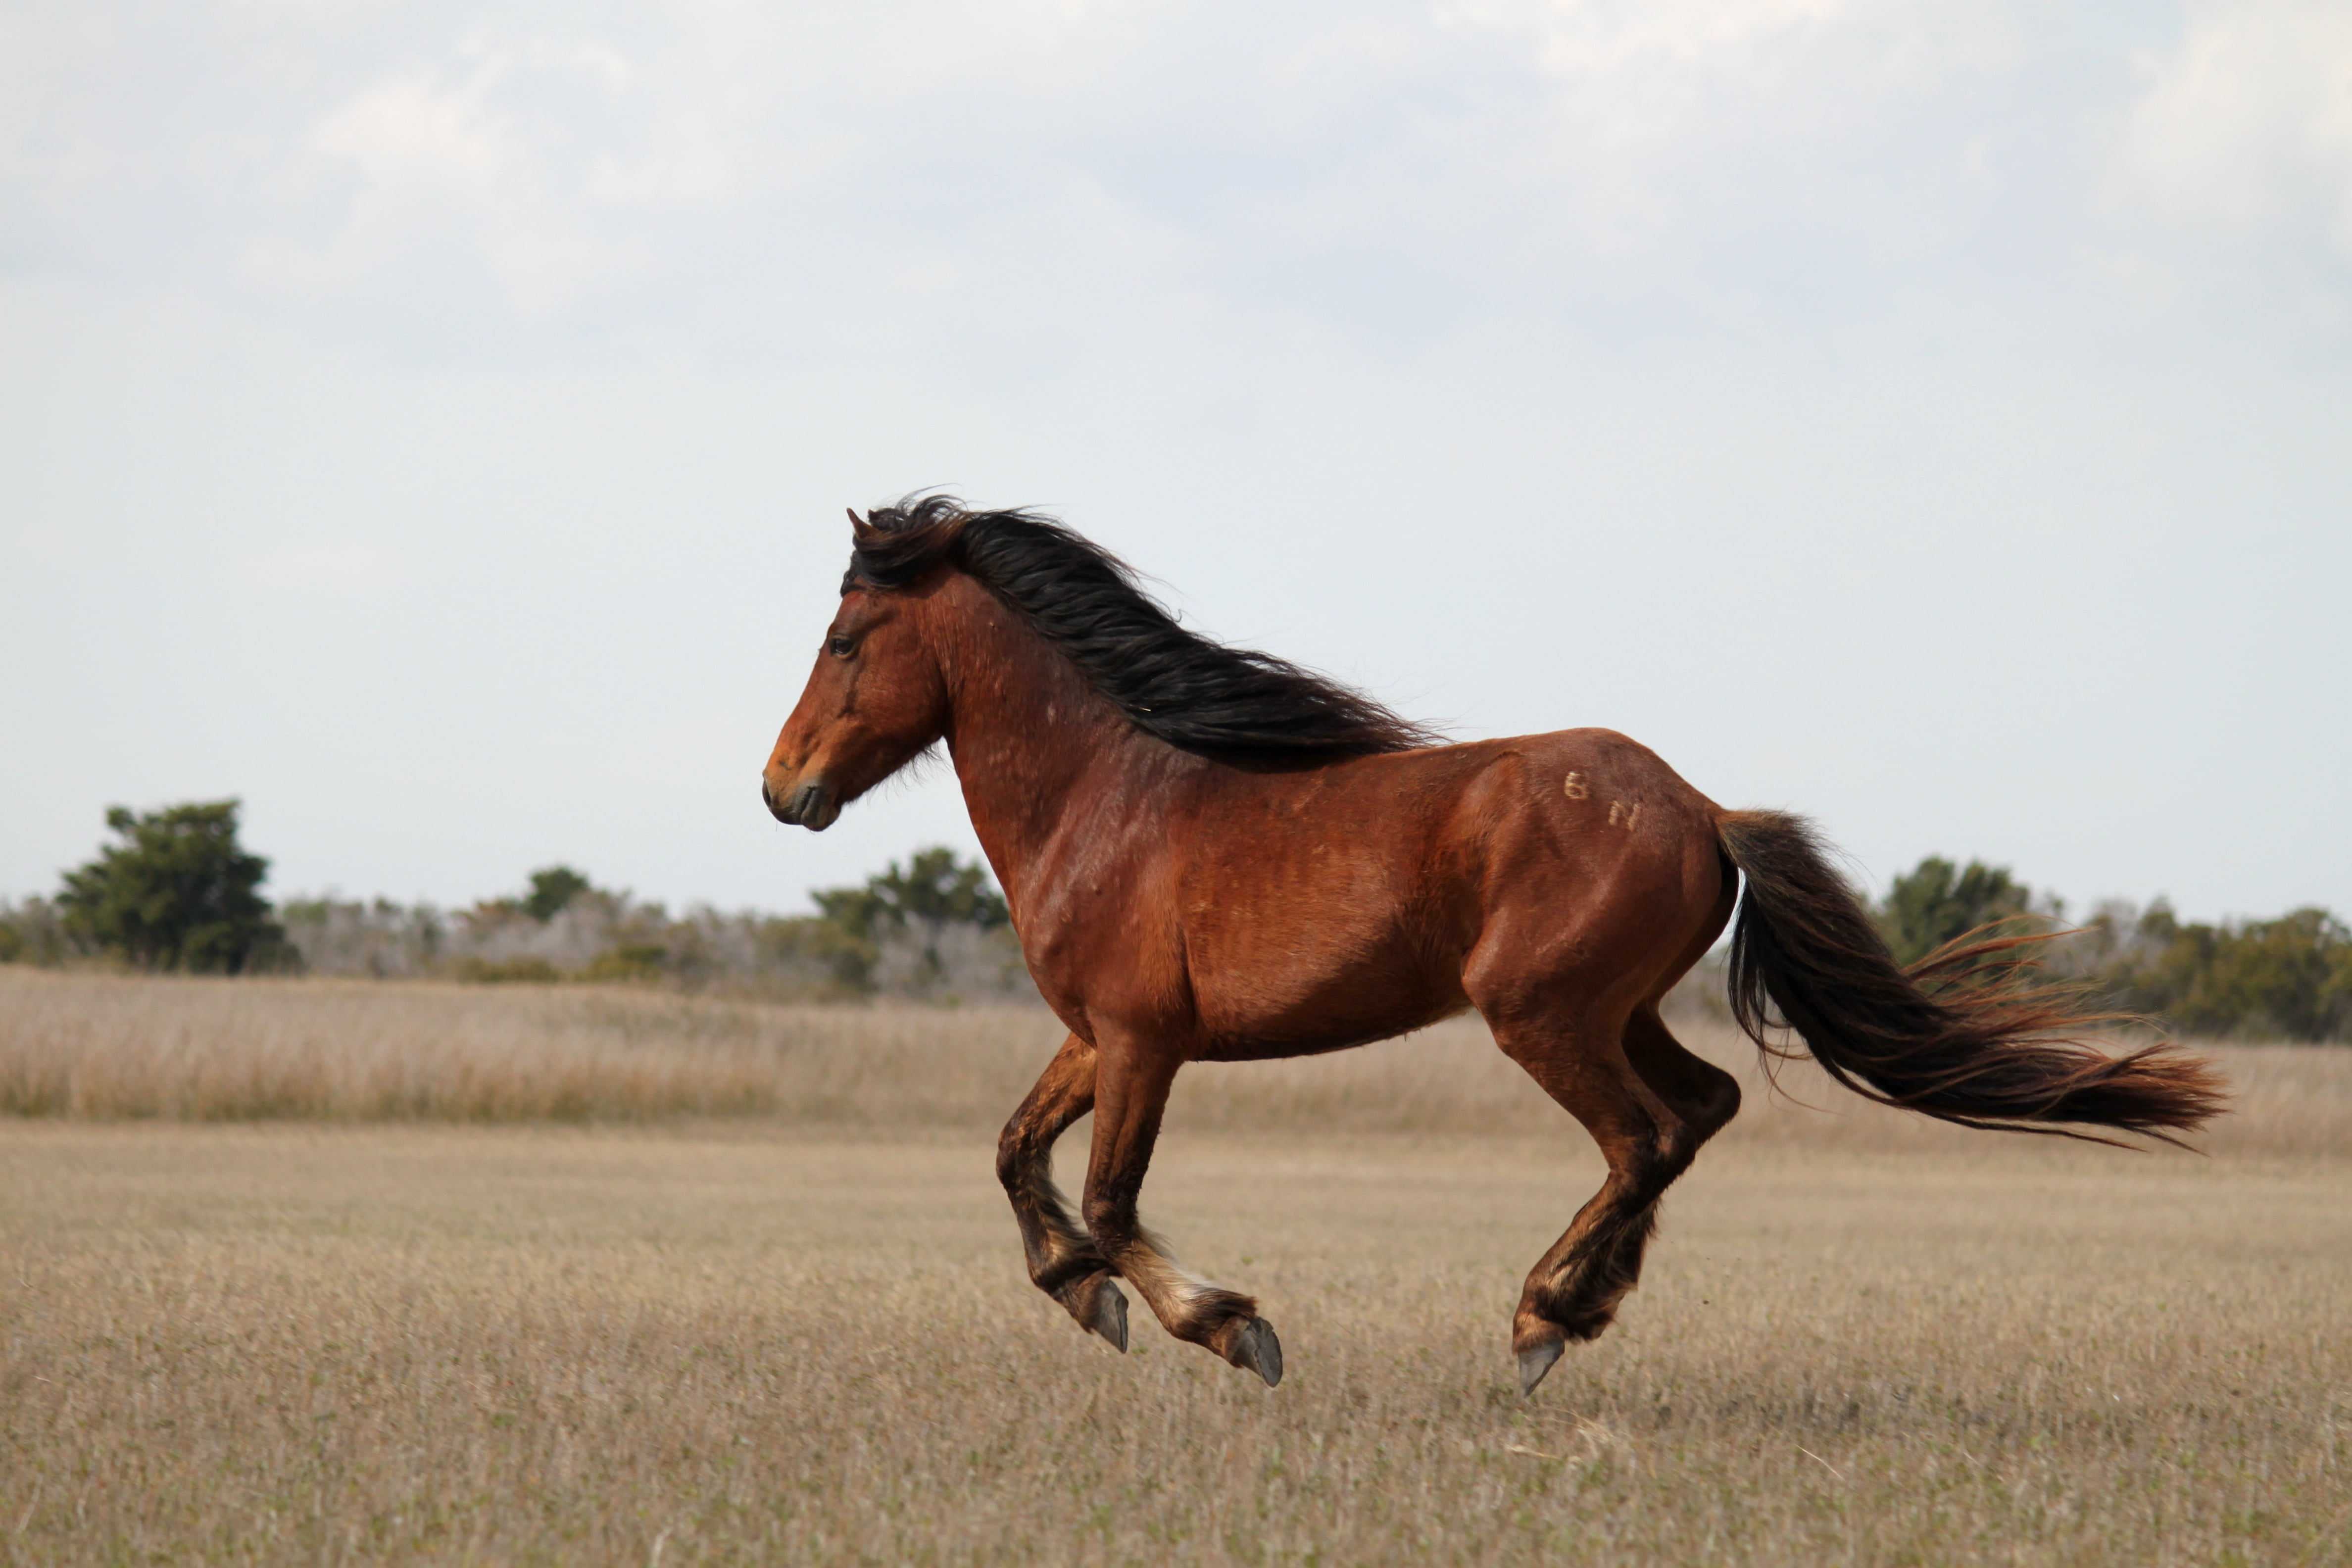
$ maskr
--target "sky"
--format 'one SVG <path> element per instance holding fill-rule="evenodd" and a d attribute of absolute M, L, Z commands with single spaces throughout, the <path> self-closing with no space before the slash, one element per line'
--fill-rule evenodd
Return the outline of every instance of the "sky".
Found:
<path fill-rule="evenodd" d="M 237 796 L 275 892 L 470 902 L 559 860 L 647 899 L 786 910 L 927 843 L 975 847 L 944 765 L 867 797 L 822 837 L 770 819 L 755 780 L 833 613 L 853 507 L 940 485 L 986 506 L 1040 505 L 1129 558 L 1194 628 L 1323 668 L 1463 739 L 1602 724 L 1636 736 L 1719 803 L 1809 813 L 1874 887 L 1928 854 L 1989 859 L 2071 904 L 2164 896 L 2194 919 L 2352 906 L 2352 10 L 2336 0 L 1248 0 L 487 3 L 467 0 L 0 1 L 0 896 L 42 893 L 99 846 L 106 806 Z"/>

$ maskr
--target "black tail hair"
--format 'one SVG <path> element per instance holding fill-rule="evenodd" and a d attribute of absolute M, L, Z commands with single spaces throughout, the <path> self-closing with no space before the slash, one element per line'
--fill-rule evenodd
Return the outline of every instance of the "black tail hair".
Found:
<path fill-rule="evenodd" d="M 2111 1129 L 2174 1142 L 2227 1107 L 2222 1081 L 2209 1063 L 2165 1044 L 2110 1055 L 2076 1036 L 2121 1016 L 2084 1011 L 2083 987 L 2040 982 L 2032 953 L 2046 936 L 1971 932 L 1905 969 L 1896 961 L 1807 820 L 1778 812 L 1732 812 L 1717 819 L 1721 850 L 1746 879 L 1729 952 L 1729 999 L 1739 1026 L 1768 1053 L 1789 1055 L 1775 1031 L 1792 1028 L 1832 1078 L 1869 1099 L 1969 1127 L 2052 1133 L 2111 1142 L 2063 1124 Z"/>

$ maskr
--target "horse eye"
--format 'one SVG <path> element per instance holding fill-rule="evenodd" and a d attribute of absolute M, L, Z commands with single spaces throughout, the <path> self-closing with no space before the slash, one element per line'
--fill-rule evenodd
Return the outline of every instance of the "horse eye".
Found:
<path fill-rule="evenodd" d="M 836 636 L 829 639 L 827 645 L 827 651 L 835 657 L 845 658 L 851 656 L 854 650 L 854 645 L 848 637 Z"/>

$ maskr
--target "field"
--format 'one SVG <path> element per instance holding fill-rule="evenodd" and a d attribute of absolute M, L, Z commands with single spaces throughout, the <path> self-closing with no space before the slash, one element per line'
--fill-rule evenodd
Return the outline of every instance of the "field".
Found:
<path fill-rule="evenodd" d="M 1507 1323 L 1520 1276 L 1599 1178 L 1589 1143 L 1467 1025 L 1320 1062 L 1196 1069 L 1181 1085 L 1145 1207 L 1202 1271 L 1255 1292 L 1283 1333 L 1289 1375 L 1274 1392 L 1140 1321 L 1130 1357 L 1086 1338 L 1027 1284 L 991 1164 L 993 1128 L 1057 1037 L 1042 1014 L 760 1008 L 614 990 L 129 980 L 0 971 L 0 1538 L 10 1562 L 2352 1563 L 2352 1051 L 2284 1047 L 2221 1049 L 2242 1100 L 2203 1156 L 2085 1149 L 1943 1129 L 1872 1109 L 1797 1070 L 1773 1100 L 1743 1047 L 1699 1026 L 1685 1036 L 1750 1078 L 1750 1108 L 1673 1193 L 1644 1283 L 1609 1337 L 1565 1361 L 1532 1403 L 1513 1392 Z"/>

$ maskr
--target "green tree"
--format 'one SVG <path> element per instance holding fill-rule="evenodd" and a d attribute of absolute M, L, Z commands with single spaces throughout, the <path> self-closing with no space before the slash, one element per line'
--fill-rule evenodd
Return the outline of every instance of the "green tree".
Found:
<path fill-rule="evenodd" d="M 1909 873 L 1896 878 L 1877 914 L 1881 931 L 1900 963 L 1911 964 L 1955 939 L 1990 922 L 2013 920 L 2030 913 L 2031 889 L 2016 881 L 2009 869 L 1971 860 L 1962 868 L 1939 857 L 1929 857 Z"/>
<path fill-rule="evenodd" d="M 1009 923 L 1009 909 L 981 863 L 961 863 L 949 847 L 936 847 L 916 852 L 903 871 L 897 861 L 860 887 L 812 890 L 828 932 L 814 944 L 842 984 L 866 990 L 886 938 L 913 933 L 920 940 L 925 973 L 935 977 L 944 970 L 938 945 L 949 926 L 966 924 L 986 930 Z"/>
<path fill-rule="evenodd" d="M 2352 931 L 2324 908 L 2302 908 L 2278 919 L 2210 924 L 2180 922 L 2168 904 L 2159 900 L 2137 921 L 2134 939 L 2105 975 L 2125 1006 L 2159 1016 L 2188 1034 L 2315 1042 L 2352 1037 Z"/>
<path fill-rule="evenodd" d="M 546 924 L 581 895 L 593 890 L 589 878 L 566 866 L 558 865 L 536 870 L 530 876 L 530 892 L 520 902 L 519 909 L 541 924 Z"/>
<path fill-rule="evenodd" d="M 284 934 L 257 889 L 267 876 L 268 860 L 245 851 L 237 843 L 237 800 L 178 805 L 142 816 L 120 805 L 110 809 L 105 820 L 121 842 L 102 847 L 98 858 L 68 874 L 57 903 L 66 932 L 84 951 L 111 952 L 143 969 L 237 973 L 283 952 Z"/>
<path fill-rule="evenodd" d="M 916 925 L 935 933 L 952 924 L 971 924 L 986 930 L 1009 922 L 1009 910 L 1003 898 L 991 884 L 986 868 L 978 862 L 961 863 L 950 848 L 937 847 L 916 852 L 903 874 L 894 860 L 885 873 L 869 880 L 867 886 L 900 926 Z"/>

